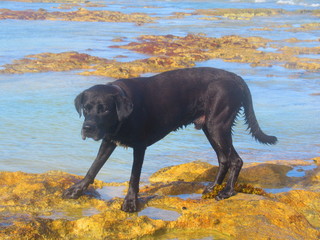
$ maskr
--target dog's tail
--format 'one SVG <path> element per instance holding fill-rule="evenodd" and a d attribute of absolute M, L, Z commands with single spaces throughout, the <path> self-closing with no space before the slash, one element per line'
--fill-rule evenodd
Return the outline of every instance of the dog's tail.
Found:
<path fill-rule="evenodd" d="M 244 100 L 243 104 L 246 123 L 248 126 L 248 130 L 250 130 L 251 135 L 258 141 L 261 143 L 266 144 L 276 144 L 277 140 L 277 137 L 267 135 L 261 130 L 255 115 L 253 107 L 251 94 L 249 89 L 247 85 L 245 84 Z"/>

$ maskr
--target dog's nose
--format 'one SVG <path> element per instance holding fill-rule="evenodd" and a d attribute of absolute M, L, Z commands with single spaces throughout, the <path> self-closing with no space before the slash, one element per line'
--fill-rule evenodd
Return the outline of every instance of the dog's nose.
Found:
<path fill-rule="evenodd" d="M 83 124 L 83 130 L 88 131 L 90 131 L 94 129 L 94 127 L 93 126 L 89 124 L 85 124 L 84 126 Z"/>

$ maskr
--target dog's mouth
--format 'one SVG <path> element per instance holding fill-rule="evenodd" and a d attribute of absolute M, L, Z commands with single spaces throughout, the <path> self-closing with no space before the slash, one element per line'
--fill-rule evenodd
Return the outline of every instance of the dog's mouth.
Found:
<path fill-rule="evenodd" d="M 83 140 L 86 140 L 86 138 L 91 138 L 96 141 L 98 141 L 104 138 L 105 136 L 105 134 L 99 133 L 89 133 L 82 129 L 81 134 Z"/>

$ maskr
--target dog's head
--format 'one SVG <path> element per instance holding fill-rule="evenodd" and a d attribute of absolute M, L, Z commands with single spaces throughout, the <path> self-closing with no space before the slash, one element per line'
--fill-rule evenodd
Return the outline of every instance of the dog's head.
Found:
<path fill-rule="evenodd" d="M 130 115 L 133 109 L 133 105 L 129 98 L 126 96 L 121 88 L 110 85 L 96 85 L 84 91 L 77 96 L 74 101 L 76 109 L 80 116 L 82 112 L 85 118 L 82 128 L 82 138 L 86 140 L 86 137 L 92 138 L 97 141 L 102 139 L 109 135 L 114 134 L 116 130 L 120 123 Z"/>

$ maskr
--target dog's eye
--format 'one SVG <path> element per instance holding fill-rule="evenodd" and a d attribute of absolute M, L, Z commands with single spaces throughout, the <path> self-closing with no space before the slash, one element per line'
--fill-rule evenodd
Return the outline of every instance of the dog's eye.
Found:
<path fill-rule="evenodd" d="M 97 108 L 98 113 L 105 113 L 109 111 L 107 107 L 103 105 L 99 104 L 98 106 L 98 110 Z"/>
<path fill-rule="evenodd" d="M 83 107 L 83 113 L 86 114 L 91 110 L 92 106 L 91 105 L 87 105 Z"/>

